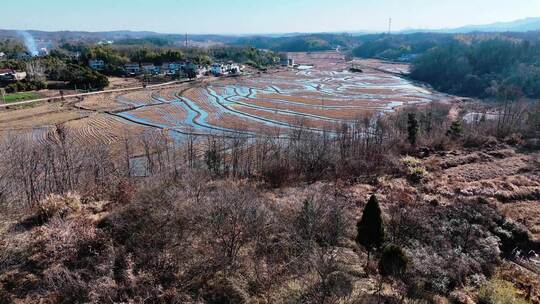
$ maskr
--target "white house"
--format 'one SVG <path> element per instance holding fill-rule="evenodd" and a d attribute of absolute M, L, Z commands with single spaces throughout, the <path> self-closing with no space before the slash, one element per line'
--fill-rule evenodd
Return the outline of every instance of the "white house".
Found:
<path fill-rule="evenodd" d="M 4 52 L 0 52 L 0 60 L 5 59 L 7 57 L 5 53 Z"/>
<path fill-rule="evenodd" d="M 103 70 L 105 67 L 105 63 L 103 60 L 99 59 L 92 59 L 90 60 L 89 61 L 89 67 L 94 70 Z"/>
<path fill-rule="evenodd" d="M 228 62 L 230 63 L 224 64 L 216 63 L 212 64 L 210 71 L 213 75 L 217 76 L 224 75 L 235 75 L 239 74 L 242 70 L 242 68 L 237 64 L 232 62 Z"/>
<path fill-rule="evenodd" d="M 241 73 L 242 69 L 239 65 L 234 63 L 231 63 L 227 65 L 227 70 L 228 74 L 235 75 L 237 75 Z"/>

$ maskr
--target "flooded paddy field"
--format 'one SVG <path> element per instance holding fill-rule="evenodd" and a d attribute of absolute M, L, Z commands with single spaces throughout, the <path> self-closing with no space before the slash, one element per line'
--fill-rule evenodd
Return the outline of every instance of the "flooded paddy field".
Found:
<path fill-rule="evenodd" d="M 90 142 L 95 141 L 112 145 L 119 142 L 126 133 L 138 135 L 159 128 L 181 141 L 188 134 L 204 135 L 213 134 L 230 136 L 243 135 L 250 136 L 262 134 L 267 135 L 284 134 L 291 130 L 301 128 L 316 131 L 327 130 L 343 124 L 351 123 L 371 114 L 390 112 L 401 106 L 451 100 L 455 97 L 442 94 L 408 80 L 402 75 L 408 72 L 408 65 L 387 63 L 376 60 L 357 60 L 346 63 L 344 55 L 334 52 L 315 53 L 292 53 L 288 55 L 295 59 L 296 68 L 286 68 L 237 77 L 208 79 L 192 83 L 120 93 L 97 95 L 66 104 L 47 104 L 28 109 L 0 112 L 0 135 L 11 133 L 21 133 L 27 138 L 45 141 L 55 136 L 55 131 L 59 125 L 65 126 L 78 140 Z M 352 72 L 348 69 L 353 65 L 361 67 L 362 72 Z"/>
<path fill-rule="evenodd" d="M 357 61 L 364 68 L 362 73 L 349 72 L 350 63 L 345 62 L 343 55 L 336 53 L 321 53 L 307 54 L 289 54 L 294 57 L 299 67 L 267 73 L 218 80 L 177 91 L 173 88 L 144 94 L 127 94 L 116 98 L 118 103 L 135 106 L 137 109 L 116 113 L 121 117 L 137 122 L 177 131 L 183 133 L 195 131 L 201 134 L 218 132 L 233 134 L 265 134 L 282 133 L 295 128 L 308 128 L 314 130 L 321 130 L 345 123 L 349 123 L 361 118 L 367 114 L 388 112 L 405 105 L 423 104 L 439 100 L 451 99 L 452 97 L 438 93 L 410 81 L 399 75 L 409 68 L 405 65 L 395 65 L 373 60 Z"/>

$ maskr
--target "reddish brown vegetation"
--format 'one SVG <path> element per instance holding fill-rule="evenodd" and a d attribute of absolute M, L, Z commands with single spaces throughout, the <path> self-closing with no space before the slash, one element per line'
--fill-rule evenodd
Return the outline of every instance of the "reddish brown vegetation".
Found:
<path fill-rule="evenodd" d="M 537 302 L 539 292 L 533 288 L 535 265 L 528 255 L 530 250 L 538 250 L 538 244 L 526 228 L 533 230 L 535 221 L 511 206 L 534 209 L 538 199 L 538 153 L 522 150 L 539 136 L 529 115 L 521 116 L 523 123 L 487 121 L 473 125 L 451 123 L 448 106 L 434 105 L 356 122 L 325 133 L 315 133 L 299 127 L 286 138 L 261 137 L 253 138 L 204 137 L 204 153 L 200 153 L 194 138 L 188 138 L 183 146 L 159 132 L 122 138 L 123 148 L 112 152 L 106 145 L 84 146 L 72 138 L 69 129 L 57 128 L 54 139 L 42 145 L 11 139 L 3 143 L 0 177 L 0 200 L 4 209 L 0 231 L 0 301 L 29 303 L 116 302 L 195 303 L 348 303 L 409 300 L 429 301 L 475 297 L 475 291 L 495 274 L 523 290 L 523 297 Z M 386 229 L 385 245 L 397 245 L 411 262 L 398 277 L 382 277 L 377 267 L 380 251 L 375 253 L 371 263 L 366 263 L 366 250 L 356 243 L 356 223 L 370 194 L 379 198 Z M 415 147 L 407 141 L 407 113 L 414 110 L 420 124 Z M 474 137 L 494 137 L 489 141 L 474 141 L 477 147 L 465 149 Z M 507 141 L 507 134 L 519 134 L 520 141 Z M 523 222 L 525 227 L 504 217 L 505 213 Z M 135 146 L 142 152 L 134 158 Z M 416 158 L 403 158 L 408 153 Z"/>

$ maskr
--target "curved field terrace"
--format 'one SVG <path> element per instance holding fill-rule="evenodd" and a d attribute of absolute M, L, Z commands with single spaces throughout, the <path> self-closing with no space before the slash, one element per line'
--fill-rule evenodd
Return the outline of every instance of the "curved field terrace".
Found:
<path fill-rule="evenodd" d="M 368 114 L 389 112 L 400 106 L 452 99 L 452 97 L 436 92 L 407 80 L 397 73 L 406 72 L 407 65 L 396 65 L 372 61 L 358 61 L 354 63 L 362 65 L 362 73 L 349 72 L 349 65 L 340 53 L 316 53 L 314 54 L 289 54 L 301 65 L 296 68 L 284 69 L 277 72 L 222 79 L 181 90 L 172 88 L 160 90 L 126 94 L 115 98 L 118 103 L 129 105 L 136 108 L 116 113 L 116 115 L 138 123 L 176 131 L 180 133 L 190 133 L 205 134 L 214 133 L 254 135 L 283 133 L 290 129 L 302 127 L 318 131 L 345 123 L 350 123 Z"/>

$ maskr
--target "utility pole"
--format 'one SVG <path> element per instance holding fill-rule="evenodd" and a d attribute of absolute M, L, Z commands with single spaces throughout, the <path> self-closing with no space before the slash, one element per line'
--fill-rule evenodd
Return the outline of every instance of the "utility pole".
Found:
<path fill-rule="evenodd" d="M 389 18 L 388 29 L 388 35 L 392 34 L 391 33 L 392 23 L 392 18 Z"/>
<path fill-rule="evenodd" d="M 2 88 L 0 88 L 0 92 L 2 96 L 2 99 L 4 104 L 6 103 L 5 98 L 5 90 Z"/>
<path fill-rule="evenodd" d="M 188 45 L 188 35 L 186 32 L 185 39 L 185 46 L 187 49 Z"/>

